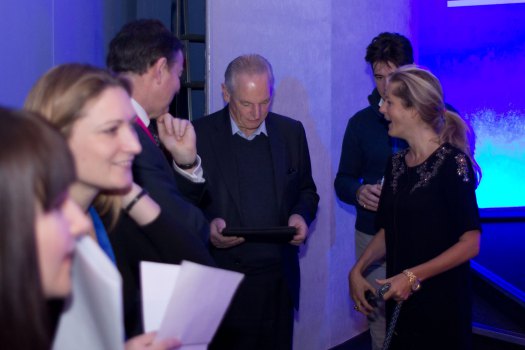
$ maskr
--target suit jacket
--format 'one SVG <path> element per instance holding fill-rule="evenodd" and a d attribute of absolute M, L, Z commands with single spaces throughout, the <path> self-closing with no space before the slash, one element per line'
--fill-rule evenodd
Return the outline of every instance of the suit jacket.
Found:
<path fill-rule="evenodd" d="M 182 177 L 178 178 L 175 172 L 160 149 L 139 125 L 135 125 L 136 131 L 143 150 L 134 160 L 132 169 L 134 181 L 147 190 L 150 196 L 160 205 L 162 212 L 158 219 L 150 225 L 143 227 L 138 226 L 131 218 L 124 214 L 120 218 L 110 237 L 117 261 L 117 266 L 122 274 L 124 295 L 126 326 L 126 331 L 128 336 L 141 333 L 140 282 L 139 265 L 140 261 L 152 261 L 165 263 L 178 264 L 183 260 L 187 260 L 206 265 L 216 266 L 207 248 L 209 236 L 209 224 L 201 210 L 184 197 L 199 200 L 204 190 L 204 184 L 196 184 Z"/>
<path fill-rule="evenodd" d="M 290 214 L 300 214 L 308 225 L 315 219 L 319 198 L 311 173 L 311 165 L 306 136 L 302 124 L 295 120 L 269 112 L 265 121 L 267 130 L 273 164 L 273 169 L 280 225 L 287 226 Z M 245 222 L 242 216 L 235 157 L 228 105 L 224 109 L 194 122 L 195 130 L 197 134 L 197 148 L 202 160 L 202 164 L 207 185 L 206 195 L 201 203 L 202 208 L 209 219 L 220 217 L 225 220 L 227 226 L 250 226 L 250 223 Z M 299 291 L 299 267 L 296 246 L 286 243 L 283 246 L 283 269 L 294 300 L 297 306 Z M 237 257 L 243 255 L 243 243 L 241 245 L 227 249 L 216 249 L 211 245 L 210 249 L 219 267 L 246 273 L 246 269 L 239 262 Z"/>

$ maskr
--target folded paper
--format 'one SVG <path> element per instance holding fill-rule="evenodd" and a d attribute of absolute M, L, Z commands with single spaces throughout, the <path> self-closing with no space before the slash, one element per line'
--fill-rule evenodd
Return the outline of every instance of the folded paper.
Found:
<path fill-rule="evenodd" d="M 141 262 L 141 276 L 143 311 L 145 331 L 157 330 L 157 340 L 171 338 L 177 338 L 183 343 L 181 350 L 205 350 L 212 339 L 226 311 L 235 292 L 243 277 L 241 273 L 206 266 L 186 261 L 183 261 L 181 265 L 172 265 L 149 262 Z"/>

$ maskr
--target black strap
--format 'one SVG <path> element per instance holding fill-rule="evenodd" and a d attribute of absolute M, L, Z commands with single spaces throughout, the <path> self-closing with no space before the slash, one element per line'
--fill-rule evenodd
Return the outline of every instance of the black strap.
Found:
<path fill-rule="evenodd" d="M 394 310 L 392 317 L 388 326 L 386 334 L 383 345 L 382 350 L 388 350 L 393 336 L 399 315 L 403 302 L 404 301 L 399 301 Z M 377 290 L 377 294 L 379 298 L 383 298 L 383 295 L 388 292 L 391 286 L 390 283 L 386 283 Z"/>

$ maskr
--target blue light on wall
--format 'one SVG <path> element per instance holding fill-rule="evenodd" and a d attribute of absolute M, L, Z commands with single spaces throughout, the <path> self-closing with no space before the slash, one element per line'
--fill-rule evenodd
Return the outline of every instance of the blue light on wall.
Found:
<path fill-rule="evenodd" d="M 473 6 L 495 5 L 508 4 L 525 3 L 525 0 L 449 0 L 447 3 L 448 8 L 449 7 Z"/>
<path fill-rule="evenodd" d="M 483 171 L 483 178 L 477 190 L 478 205 L 482 208 L 503 207 L 520 207 L 525 205 L 525 187 L 524 183 L 525 167 L 525 111 L 511 110 L 500 114 L 492 109 L 481 109 L 468 116 L 477 135 L 476 150 L 476 158 Z"/>
<path fill-rule="evenodd" d="M 477 136 L 475 156 L 483 171 L 483 178 L 477 191 L 478 203 L 481 208 L 502 207 L 525 207 L 525 99 L 523 91 L 525 80 L 525 4 L 516 4 L 470 7 L 447 7 L 447 3 L 442 1 L 427 1 L 417 9 L 418 21 L 416 35 L 419 52 L 419 64 L 427 67 L 436 74 L 443 84 L 446 101 L 456 108 L 472 124 Z"/>

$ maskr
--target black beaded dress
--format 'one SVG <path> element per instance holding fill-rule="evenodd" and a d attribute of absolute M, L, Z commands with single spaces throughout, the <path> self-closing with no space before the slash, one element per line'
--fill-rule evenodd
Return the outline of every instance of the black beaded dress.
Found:
<path fill-rule="evenodd" d="M 395 154 L 388 163 L 378 213 L 377 223 L 385 232 L 387 267 L 387 276 L 390 277 L 434 258 L 458 242 L 459 237 L 469 230 L 480 230 L 479 212 L 475 195 L 476 177 L 469 158 L 458 149 L 446 143 L 441 146 L 421 164 L 410 168 L 406 164 L 405 159 L 408 149 Z M 390 349 L 470 349 L 471 325 L 471 297 L 469 267 L 468 262 L 422 282 L 420 290 L 403 303 Z M 387 304 L 387 315 L 390 320 L 396 302 L 392 301 Z"/>

